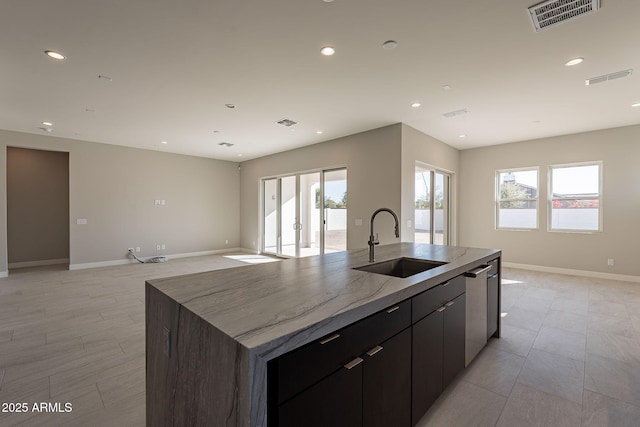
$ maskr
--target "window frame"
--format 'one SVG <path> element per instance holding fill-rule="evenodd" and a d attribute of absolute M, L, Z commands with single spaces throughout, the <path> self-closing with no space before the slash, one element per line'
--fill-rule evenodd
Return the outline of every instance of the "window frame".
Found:
<path fill-rule="evenodd" d="M 555 233 L 573 233 L 586 234 L 599 233 L 603 231 L 603 211 L 602 207 L 603 191 L 603 161 L 593 161 L 569 163 L 548 165 L 547 180 L 547 231 Z M 553 197 L 553 170 L 558 169 L 574 167 L 582 167 L 585 166 L 598 166 L 598 197 Z M 553 200 L 598 200 L 598 229 L 581 229 L 553 228 L 552 224 Z"/>
<path fill-rule="evenodd" d="M 540 166 L 531 166 L 529 167 L 510 168 L 495 170 L 495 188 L 494 192 L 495 196 L 494 207 L 495 213 L 494 211 L 495 228 L 496 230 L 517 231 L 532 231 L 539 230 L 539 218 L 540 196 Z M 536 171 L 536 198 L 516 199 L 500 199 L 500 173 L 521 172 L 524 171 Z M 508 227 L 500 226 L 500 202 L 510 202 L 508 201 L 519 202 L 517 201 L 530 202 L 535 201 L 535 227 Z"/>

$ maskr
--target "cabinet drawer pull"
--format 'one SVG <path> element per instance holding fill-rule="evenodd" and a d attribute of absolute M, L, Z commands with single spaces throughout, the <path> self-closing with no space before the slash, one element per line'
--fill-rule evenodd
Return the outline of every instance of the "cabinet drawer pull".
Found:
<path fill-rule="evenodd" d="M 374 356 L 374 355 L 384 349 L 383 348 L 382 346 L 377 346 L 375 347 L 365 353 L 369 356 Z"/>
<path fill-rule="evenodd" d="M 450 281 L 446 281 L 448 282 L 445 282 L 441 285 L 444 287 L 449 285 L 450 283 Z"/>
<path fill-rule="evenodd" d="M 338 334 L 334 334 L 330 336 L 323 339 L 318 342 L 322 345 L 323 345 L 340 337 L 340 335 Z"/>
<path fill-rule="evenodd" d="M 456 302 L 452 301 L 450 301 L 446 303 L 445 306 L 445 307 L 449 307 L 453 305 Z"/>
<path fill-rule="evenodd" d="M 350 370 L 351 369 L 363 362 L 363 359 L 358 357 L 348 363 L 344 365 L 345 368 Z"/>
<path fill-rule="evenodd" d="M 444 306 L 442 306 L 438 308 L 435 310 L 438 312 L 442 312 L 447 308 Z"/>
<path fill-rule="evenodd" d="M 395 306 L 390 308 L 389 308 L 385 311 L 389 314 L 390 314 L 395 311 L 399 309 L 401 307 L 397 306 Z"/>

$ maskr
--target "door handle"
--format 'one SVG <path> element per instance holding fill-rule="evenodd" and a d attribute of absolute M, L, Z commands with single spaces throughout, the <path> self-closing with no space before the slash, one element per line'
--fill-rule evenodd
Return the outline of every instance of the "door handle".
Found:
<path fill-rule="evenodd" d="M 340 334 L 334 334 L 330 336 L 323 339 L 318 342 L 322 345 L 323 345 L 340 337 Z"/>
<path fill-rule="evenodd" d="M 449 307 L 453 305 L 456 302 L 452 301 L 448 301 L 450 302 L 445 303 L 445 307 Z"/>
<path fill-rule="evenodd" d="M 373 356 L 382 350 L 383 350 L 383 347 L 378 345 L 365 353 L 369 356 Z"/>
<path fill-rule="evenodd" d="M 348 363 L 344 365 L 345 368 L 350 370 L 351 369 L 363 362 L 363 359 L 358 357 Z"/>
<path fill-rule="evenodd" d="M 438 308 L 435 310 L 438 312 L 442 312 L 447 308 L 444 306 L 442 306 Z"/>
<path fill-rule="evenodd" d="M 386 311 L 389 315 L 390 314 L 395 311 L 399 309 L 399 306 L 394 306 L 392 307 L 387 309 Z"/>

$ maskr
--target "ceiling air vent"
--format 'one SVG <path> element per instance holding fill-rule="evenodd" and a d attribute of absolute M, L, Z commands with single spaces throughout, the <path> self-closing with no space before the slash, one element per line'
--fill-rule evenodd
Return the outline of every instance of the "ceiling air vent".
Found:
<path fill-rule="evenodd" d="M 468 113 L 468 110 L 466 109 L 459 109 L 461 110 L 450 111 L 452 112 L 443 113 L 443 116 L 449 118 L 450 118 L 463 115 Z"/>
<path fill-rule="evenodd" d="M 276 122 L 277 123 L 284 126 L 289 127 L 293 126 L 294 125 L 298 123 L 294 121 L 289 119 L 283 119 Z"/>
<path fill-rule="evenodd" d="M 592 78 L 585 80 L 585 85 L 589 86 L 595 84 L 626 77 L 632 74 L 633 70 L 631 69 L 616 72 L 605 75 Z"/>
<path fill-rule="evenodd" d="M 597 11 L 600 6 L 600 0 L 548 0 L 529 8 L 529 12 L 531 16 L 536 32 L 567 21 L 577 17 L 583 15 Z"/>

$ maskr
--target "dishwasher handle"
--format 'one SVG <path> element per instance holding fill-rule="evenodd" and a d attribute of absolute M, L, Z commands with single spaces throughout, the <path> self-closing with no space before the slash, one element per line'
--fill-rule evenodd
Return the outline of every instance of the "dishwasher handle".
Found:
<path fill-rule="evenodd" d="M 479 276 L 483 273 L 490 271 L 493 267 L 490 265 L 483 265 L 475 269 L 464 273 L 465 278 L 466 277 L 476 278 Z"/>

